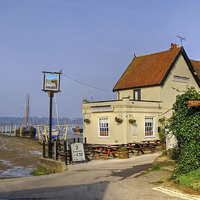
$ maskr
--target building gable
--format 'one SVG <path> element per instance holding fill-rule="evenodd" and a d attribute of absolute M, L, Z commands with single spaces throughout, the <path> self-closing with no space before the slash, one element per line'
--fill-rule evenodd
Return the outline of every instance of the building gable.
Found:
<path fill-rule="evenodd" d="M 200 63 L 199 66 L 199 71 L 196 71 L 196 73 L 194 68 L 187 56 L 187 55 L 183 47 L 174 47 L 176 48 L 171 48 L 170 50 L 153 54 L 137 57 L 134 58 L 131 63 L 126 70 L 117 83 L 113 89 L 113 91 L 131 89 L 135 88 L 148 87 L 163 85 L 171 70 L 172 70 L 180 55 L 184 55 L 183 56 L 194 78 L 199 86 L 200 86 L 199 76 L 195 75 L 200 72 Z"/>

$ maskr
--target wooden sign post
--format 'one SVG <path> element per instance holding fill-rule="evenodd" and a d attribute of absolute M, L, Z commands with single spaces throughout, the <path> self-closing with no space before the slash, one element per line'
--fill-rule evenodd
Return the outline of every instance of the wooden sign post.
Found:
<path fill-rule="evenodd" d="M 49 121 L 49 130 L 48 147 L 48 156 L 51 160 L 53 152 L 52 151 L 52 143 L 53 145 L 52 136 L 52 99 L 54 95 L 54 93 L 60 92 L 60 76 L 61 72 L 48 72 L 44 71 L 41 73 L 44 73 L 43 86 L 43 90 L 44 92 L 48 92 L 50 99 L 50 104 Z"/>

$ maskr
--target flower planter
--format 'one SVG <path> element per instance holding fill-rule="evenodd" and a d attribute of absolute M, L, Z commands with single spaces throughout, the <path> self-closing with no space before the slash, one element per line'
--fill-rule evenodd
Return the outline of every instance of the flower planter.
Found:
<path fill-rule="evenodd" d="M 89 123 L 90 123 L 90 119 L 84 119 L 84 122 Z"/>
<path fill-rule="evenodd" d="M 115 121 L 119 123 L 122 123 L 123 121 L 123 119 L 115 117 Z"/>
<path fill-rule="evenodd" d="M 125 152 L 118 152 L 118 155 L 119 159 L 128 159 L 129 157 L 129 152 L 127 151 Z"/>
<path fill-rule="evenodd" d="M 129 119 L 129 123 L 134 124 L 136 123 L 136 120 L 134 119 Z"/>

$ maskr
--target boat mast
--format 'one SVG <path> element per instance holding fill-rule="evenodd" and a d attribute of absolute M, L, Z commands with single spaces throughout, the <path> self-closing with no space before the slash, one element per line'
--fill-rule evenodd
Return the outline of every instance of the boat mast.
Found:
<path fill-rule="evenodd" d="M 29 96 L 27 92 L 26 99 L 26 127 L 28 127 L 28 123 L 29 111 Z"/>
<path fill-rule="evenodd" d="M 56 110 L 57 123 L 58 126 L 59 124 L 59 120 L 58 113 L 57 102 L 56 95 L 54 95 L 55 98 Z"/>

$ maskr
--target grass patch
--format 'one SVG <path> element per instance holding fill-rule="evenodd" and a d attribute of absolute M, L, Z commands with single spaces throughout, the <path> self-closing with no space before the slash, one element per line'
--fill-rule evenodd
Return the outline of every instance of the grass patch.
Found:
<path fill-rule="evenodd" d="M 189 188 L 189 187 L 195 190 L 199 190 L 200 188 L 200 168 L 194 171 L 189 172 L 191 173 L 181 175 L 173 182 L 178 183 L 178 185 L 185 188 Z"/>
<path fill-rule="evenodd" d="M 153 164 L 150 170 L 146 171 L 145 174 L 145 175 L 151 172 L 156 170 L 160 170 L 160 166 L 157 164 Z"/>
<path fill-rule="evenodd" d="M 158 165 L 161 167 L 172 166 L 178 164 L 174 161 L 167 161 L 169 162 L 165 162 L 161 164 Z"/>
<path fill-rule="evenodd" d="M 153 171 L 158 170 L 159 170 L 163 167 L 176 165 L 176 162 L 174 161 L 167 161 L 169 162 L 164 162 L 160 164 L 153 164 L 150 170 L 146 171 L 145 174 L 145 175 Z"/>
<path fill-rule="evenodd" d="M 156 182 L 160 184 L 164 183 L 164 181 L 160 180 Z"/>
<path fill-rule="evenodd" d="M 34 170 L 31 174 L 31 175 L 36 176 L 44 175 L 48 175 L 49 173 L 41 168 L 38 167 L 38 168 Z"/>
<path fill-rule="evenodd" d="M 151 169 L 152 171 L 159 170 L 160 170 L 160 166 L 157 164 L 153 164 Z"/>

